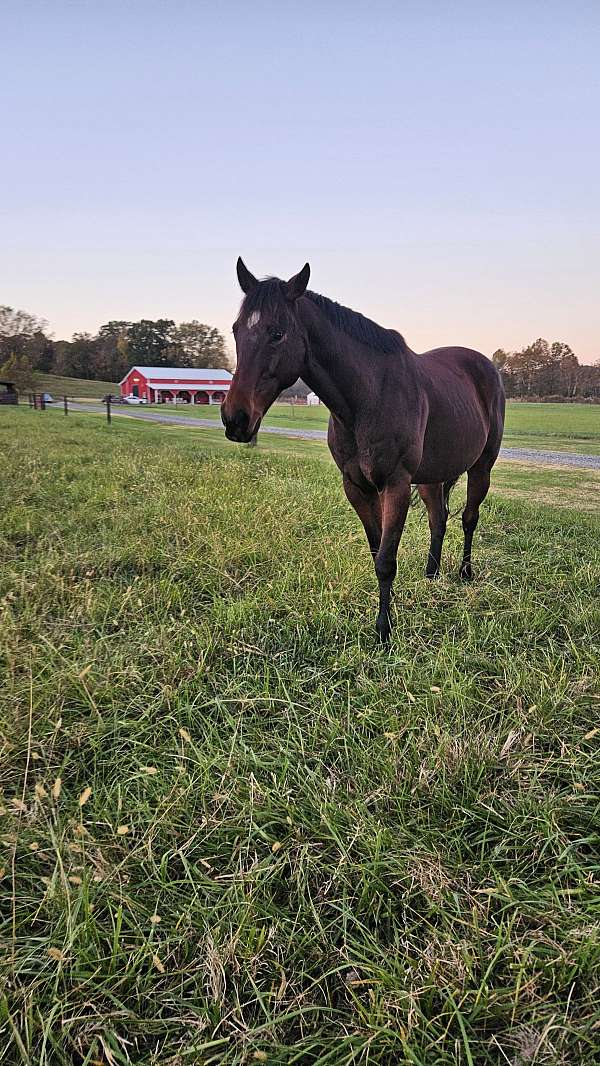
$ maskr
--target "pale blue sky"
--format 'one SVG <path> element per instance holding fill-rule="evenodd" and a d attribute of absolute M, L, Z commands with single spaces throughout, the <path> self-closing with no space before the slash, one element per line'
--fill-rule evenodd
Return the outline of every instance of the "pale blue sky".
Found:
<path fill-rule="evenodd" d="M 311 287 L 400 330 L 417 351 L 445 343 L 465 343 L 489 353 L 499 346 L 517 348 L 539 336 L 568 341 L 585 362 L 600 357 L 600 2 L 433 3 L 337 0 L 293 2 L 149 2 L 0 0 L 0 73 L 4 159 L 0 174 L 0 301 L 46 316 L 57 337 L 96 328 L 109 318 L 200 318 L 228 332 L 239 301 L 234 262 L 240 252 L 254 273 L 288 275 L 311 261 Z"/>

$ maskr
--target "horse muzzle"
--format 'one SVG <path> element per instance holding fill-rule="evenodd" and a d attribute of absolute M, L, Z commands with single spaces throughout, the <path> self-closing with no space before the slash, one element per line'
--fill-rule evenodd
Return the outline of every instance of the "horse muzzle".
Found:
<path fill-rule="evenodd" d="M 221 407 L 221 415 L 223 423 L 225 427 L 225 436 L 231 441 L 239 443 L 249 443 L 252 438 L 258 430 L 260 419 L 251 426 L 249 417 L 247 413 L 239 409 L 229 417 Z"/>

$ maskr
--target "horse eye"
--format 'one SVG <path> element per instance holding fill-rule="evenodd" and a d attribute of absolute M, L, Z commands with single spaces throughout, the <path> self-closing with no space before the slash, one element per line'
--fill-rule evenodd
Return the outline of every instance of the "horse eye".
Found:
<path fill-rule="evenodd" d="M 271 341 L 278 342 L 282 340 L 284 336 L 284 332 L 280 330 L 276 329 L 270 329 L 269 332 L 269 337 Z"/>

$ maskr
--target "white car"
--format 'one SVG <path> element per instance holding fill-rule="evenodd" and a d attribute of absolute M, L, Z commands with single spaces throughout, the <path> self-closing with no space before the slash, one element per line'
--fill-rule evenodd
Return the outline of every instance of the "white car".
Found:
<path fill-rule="evenodd" d="M 147 401 L 144 397 L 139 397 L 131 395 L 124 397 L 124 403 L 131 405 L 146 405 Z"/>

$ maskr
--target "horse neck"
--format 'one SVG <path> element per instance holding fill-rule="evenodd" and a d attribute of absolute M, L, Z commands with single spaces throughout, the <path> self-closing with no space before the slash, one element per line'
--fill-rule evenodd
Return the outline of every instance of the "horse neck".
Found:
<path fill-rule="evenodd" d="M 387 359 L 382 353 L 374 352 L 371 359 L 368 349 L 357 341 L 338 330 L 331 324 L 320 309 L 306 298 L 299 302 L 299 316 L 308 333 L 309 345 L 303 377 L 306 383 L 337 418 L 346 425 L 352 424 L 358 411 L 364 408 L 365 398 L 377 392 L 373 387 L 373 379 L 386 371 Z M 396 361 L 402 358 L 398 355 L 393 355 Z"/>

